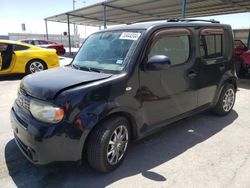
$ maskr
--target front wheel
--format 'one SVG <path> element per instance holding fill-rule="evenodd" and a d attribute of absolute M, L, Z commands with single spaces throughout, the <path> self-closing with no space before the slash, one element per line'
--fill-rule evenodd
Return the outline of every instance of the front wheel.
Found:
<path fill-rule="evenodd" d="M 127 119 L 123 117 L 117 117 L 113 117 L 101 123 L 91 134 L 88 140 L 87 147 L 87 158 L 90 166 L 102 172 L 108 172 L 113 170 L 119 166 L 122 162 L 127 152 L 130 139 L 130 134 L 129 123 Z"/>
<path fill-rule="evenodd" d="M 47 67 L 45 63 L 43 61 L 39 60 L 31 60 L 26 66 L 26 74 L 29 74 L 39 72 L 44 70 L 48 68 Z"/>
<path fill-rule="evenodd" d="M 234 105 L 236 96 L 236 91 L 235 87 L 231 84 L 226 84 L 223 89 L 221 93 L 220 97 L 216 105 L 212 110 L 216 115 L 221 115 L 219 116 L 227 115 L 232 109 Z"/>

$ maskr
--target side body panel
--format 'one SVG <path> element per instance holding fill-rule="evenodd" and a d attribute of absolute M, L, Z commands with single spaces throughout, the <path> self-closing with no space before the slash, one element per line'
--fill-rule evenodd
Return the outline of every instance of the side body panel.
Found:
<path fill-rule="evenodd" d="M 170 54 L 174 57 L 169 68 L 161 70 L 155 70 L 140 69 L 139 71 L 140 87 L 137 93 L 137 99 L 140 103 L 140 107 L 138 110 L 142 115 L 141 119 L 142 125 L 140 132 L 145 132 L 150 131 L 158 127 L 159 124 L 166 124 L 171 119 L 179 115 L 189 112 L 197 107 L 197 96 L 195 64 L 195 50 L 194 52 L 195 39 L 192 33 L 192 28 L 179 28 L 177 29 L 162 29 L 154 34 L 154 36 L 159 35 L 159 33 L 163 33 L 159 39 L 150 39 L 152 44 L 165 38 L 169 40 L 170 44 L 163 43 L 162 47 L 163 49 L 157 49 L 157 55 L 162 55 L 159 53 Z M 186 62 L 181 62 L 180 64 L 176 64 L 186 52 L 181 48 L 188 45 L 189 50 L 189 54 L 187 57 Z M 183 40 L 178 38 L 184 36 L 189 38 L 189 44 L 184 44 Z M 146 50 L 145 58 L 147 56 L 148 51 Z M 182 42 L 180 45 L 172 43 L 177 43 Z M 190 74 L 194 74 L 193 78 Z M 176 46 L 173 49 L 172 46 Z"/>

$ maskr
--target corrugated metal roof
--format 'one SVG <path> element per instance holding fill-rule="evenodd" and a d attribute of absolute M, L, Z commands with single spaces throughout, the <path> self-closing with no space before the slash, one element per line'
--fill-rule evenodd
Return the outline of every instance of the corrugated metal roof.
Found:
<path fill-rule="evenodd" d="M 106 21 L 107 25 L 125 24 L 148 20 L 158 20 L 181 17 L 182 11 L 182 0 L 116 0 L 110 0 L 104 2 L 93 5 L 75 10 L 53 16 L 44 19 L 51 21 L 67 23 L 67 15 L 69 15 L 69 19 L 70 23 L 82 25 L 98 26 L 102 26 L 104 22 L 103 20 L 104 16 L 104 7 L 106 7 Z M 186 17 L 193 17 L 208 16 L 226 14 L 233 13 L 250 12 L 250 0 L 187 0 L 186 9 Z"/>

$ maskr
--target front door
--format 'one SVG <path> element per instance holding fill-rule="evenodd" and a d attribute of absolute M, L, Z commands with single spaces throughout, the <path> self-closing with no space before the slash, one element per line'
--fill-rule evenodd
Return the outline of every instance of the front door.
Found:
<path fill-rule="evenodd" d="M 11 72 L 12 68 L 14 67 L 15 59 L 16 59 L 15 56 L 13 49 L 13 45 L 4 43 L 0 43 L 0 56 L 1 54 L 0 61 L 0 74 L 2 74 L 6 73 Z"/>
<path fill-rule="evenodd" d="M 140 71 L 140 88 L 138 91 L 137 98 L 141 101 L 140 111 L 143 120 L 142 124 L 151 126 L 157 124 L 164 123 L 165 121 L 192 110 L 197 107 L 197 91 L 195 86 L 196 80 L 196 74 L 194 69 L 194 55 L 191 51 L 193 45 L 192 33 L 190 30 L 183 28 L 177 29 L 167 29 L 156 32 L 152 38 L 151 44 L 146 53 L 143 67 Z M 163 55 L 168 57 L 171 61 L 169 68 L 160 70 L 148 70 L 145 65 L 149 59 L 156 55 Z"/>

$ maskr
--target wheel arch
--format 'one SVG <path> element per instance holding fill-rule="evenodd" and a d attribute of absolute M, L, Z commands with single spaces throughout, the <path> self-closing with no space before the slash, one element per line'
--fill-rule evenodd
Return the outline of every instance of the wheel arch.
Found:
<path fill-rule="evenodd" d="M 109 114 L 103 118 L 99 121 L 98 122 L 89 132 L 82 147 L 82 158 L 84 158 L 86 153 L 86 150 L 90 136 L 93 131 L 98 128 L 100 124 L 108 119 L 116 116 L 121 117 L 123 117 L 127 119 L 129 123 L 131 134 L 131 140 L 135 140 L 137 137 L 137 126 L 135 118 L 129 113 L 124 111 L 118 111 Z"/>
<path fill-rule="evenodd" d="M 230 78 L 228 79 L 224 82 L 224 86 L 226 83 L 232 84 L 234 87 L 236 91 L 238 87 L 237 85 L 237 82 L 236 78 Z"/>
<path fill-rule="evenodd" d="M 25 65 L 25 72 L 27 70 L 27 66 L 30 65 L 28 64 L 34 61 L 39 61 L 43 62 L 46 67 L 44 68 L 47 69 L 48 69 L 48 65 L 47 64 L 43 59 L 37 58 L 32 58 L 34 59 L 30 59 Z"/>
<path fill-rule="evenodd" d="M 220 97 L 222 91 L 226 84 L 232 84 L 234 87 L 236 92 L 238 87 L 237 82 L 237 78 L 235 77 L 230 77 L 226 79 L 221 83 L 219 88 L 220 88 L 217 92 L 217 94 L 214 101 L 213 105 L 214 107 L 217 103 Z"/>

